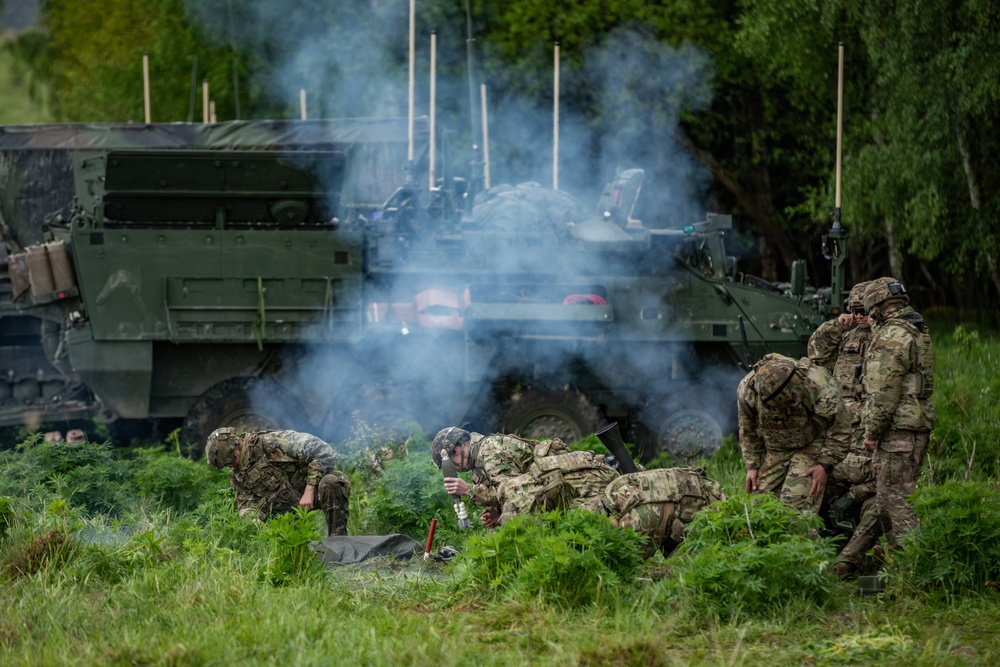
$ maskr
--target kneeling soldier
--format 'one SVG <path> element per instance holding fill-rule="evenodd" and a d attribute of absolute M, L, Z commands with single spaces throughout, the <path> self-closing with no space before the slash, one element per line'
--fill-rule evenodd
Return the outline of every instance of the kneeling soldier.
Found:
<path fill-rule="evenodd" d="M 645 553 L 645 557 L 651 557 L 658 549 L 667 557 L 683 540 L 685 527 L 699 510 L 712 504 L 726 499 L 719 483 L 706 477 L 701 468 L 678 467 L 666 469 L 656 469 L 623 475 L 609 484 L 602 497 L 604 508 L 619 526 L 632 528 L 649 539 Z"/>
<path fill-rule="evenodd" d="M 270 516 L 291 511 L 297 506 L 309 509 L 316 507 L 324 511 L 329 535 L 346 535 L 349 512 L 350 483 L 345 474 L 333 468 L 336 454 L 327 443 L 315 436 L 290 430 L 251 432 L 238 434 L 231 426 L 214 430 L 207 439 L 206 457 L 209 464 L 217 468 L 230 467 L 230 482 L 236 493 L 240 516 L 263 520 Z"/>

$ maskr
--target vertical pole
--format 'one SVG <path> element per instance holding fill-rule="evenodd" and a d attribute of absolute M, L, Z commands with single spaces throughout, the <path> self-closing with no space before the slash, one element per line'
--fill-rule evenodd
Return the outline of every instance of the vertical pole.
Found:
<path fill-rule="evenodd" d="M 214 100 L 210 100 L 210 110 L 209 114 L 211 123 L 217 123 L 216 109 L 216 105 Z"/>
<path fill-rule="evenodd" d="M 304 88 L 300 88 L 299 94 L 300 112 L 300 120 L 308 120 L 306 98 L 306 91 Z"/>
<path fill-rule="evenodd" d="M 429 121 L 430 125 L 429 130 L 429 157 L 428 164 L 429 188 L 432 189 L 436 186 L 435 164 L 436 158 L 436 55 L 437 41 L 436 32 L 431 32 L 431 41 L 430 77 L 429 108 L 430 114 Z"/>
<path fill-rule="evenodd" d="M 484 179 L 484 189 L 488 190 L 491 186 L 489 152 L 488 118 L 487 105 L 487 90 L 485 84 L 480 84 L 481 98 L 482 143 L 483 147 Z"/>
<path fill-rule="evenodd" d="M 210 119 L 209 114 L 209 85 L 207 79 L 203 80 L 202 89 L 203 113 L 203 123 L 208 123 Z"/>
<path fill-rule="evenodd" d="M 148 53 L 143 53 L 143 74 L 144 108 L 145 124 L 151 124 L 151 119 L 150 85 L 149 64 L 149 58 Z"/>
<path fill-rule="evenodd" d="M 834 229 L 841 227 L 841 180 L 842 158 L 843 108 L 843 86 L 844 64 L 844 46 L 841 42 L 838 47 L 838 77 L 837 100 L 837 123 L 836 146 L 835 189 L 835 214 Z"/>
<path fill-rule="evenodd" d="M 409 70 L 408 93 L 408 166 L 411 170 L 414 157 L 414 103 L 415 97 L 414 93 L 415 79 L 415 0 L 410 0 L 409 7 L 410 12 L 409 19 Z"/>
<path fill-rule="evenodd" d="M 560 47 L 557 41 L 554 46 L 554 75 L 553 128 L 553 189 L 558 190 L 559 184 L 558 180 L 559 158 L 559 108 L 560 86 Z"/>

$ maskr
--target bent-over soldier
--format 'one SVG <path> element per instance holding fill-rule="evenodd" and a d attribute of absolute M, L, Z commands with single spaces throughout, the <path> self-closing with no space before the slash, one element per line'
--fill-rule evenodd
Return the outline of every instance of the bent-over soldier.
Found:
<path fill-rule="evenodd" d="M 207 462 L 217 468 L 230 467 L 230 482 L 235 492 L 240 516 L 263 520 L 270 516 L 291 511 L 296 507 L 311 509 L 315 507 L 324 511 L 329 535 L 346 535 L 349 512 L 350 482 L 344 473 L 334 469 L 336 454 L 327 443 L 315 436 L 290 430 L 264 431 L 238 434 L 232 426 L 217 429 L 207 438 L 206 453 Z"/>
<path fill-rule="evenodd" d="M 840 397 L 840 389 L 827 371 L 806 358 L 797 360 L 778 354 L 767 354 L 742 381 L 737 390 L 740 445 L 747 470 L 746 490 L 758 493 L 777 493 L 786 505 L 800 511 L 819 512 L 827 476 L 846 455 L 850 442 L 850 417 Z"/>
<path fill-rule="evenodd" d="M 726 498 L 718 482 L 706 477 L 702 468 L 678 467 L 665 469 L 655 469 L 622 475 L 607 486 L 602 498 L 604 509 L 619 526 L 630 527 L 648 538 L 644 556 L 650 557 L 658 550 L 668 557 L 683 540 L 685 529 L 698 511 L 713 503 L 722 501 Z"/>

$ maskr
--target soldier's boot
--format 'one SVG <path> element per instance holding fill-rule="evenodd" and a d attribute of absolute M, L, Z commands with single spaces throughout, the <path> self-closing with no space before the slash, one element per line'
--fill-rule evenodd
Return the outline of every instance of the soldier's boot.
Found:
<path fill-rule="evenodd" d="M 858 565 L 852 562 L 846 561 L 839 561 L 834 564 L 833 571 L 834 575 L 843 580 L 850 580 L 858 577 Z"/>
<path fill-rule="evenodd" d="M 332 508 L 325 512 L 329 536 L 347 535 L 347 529 L 349 514 L 348 509 Z"/>

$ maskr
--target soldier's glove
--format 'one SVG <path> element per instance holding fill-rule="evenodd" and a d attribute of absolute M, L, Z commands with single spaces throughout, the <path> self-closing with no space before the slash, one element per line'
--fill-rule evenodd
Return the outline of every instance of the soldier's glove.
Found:
<path fill-rule="evenodd" d="M 857 501 L 848 493 L 839 498 L 831 503 L 830 510 L 835 524 L 853 523 L 853 514 L 852 509 Z"/>

